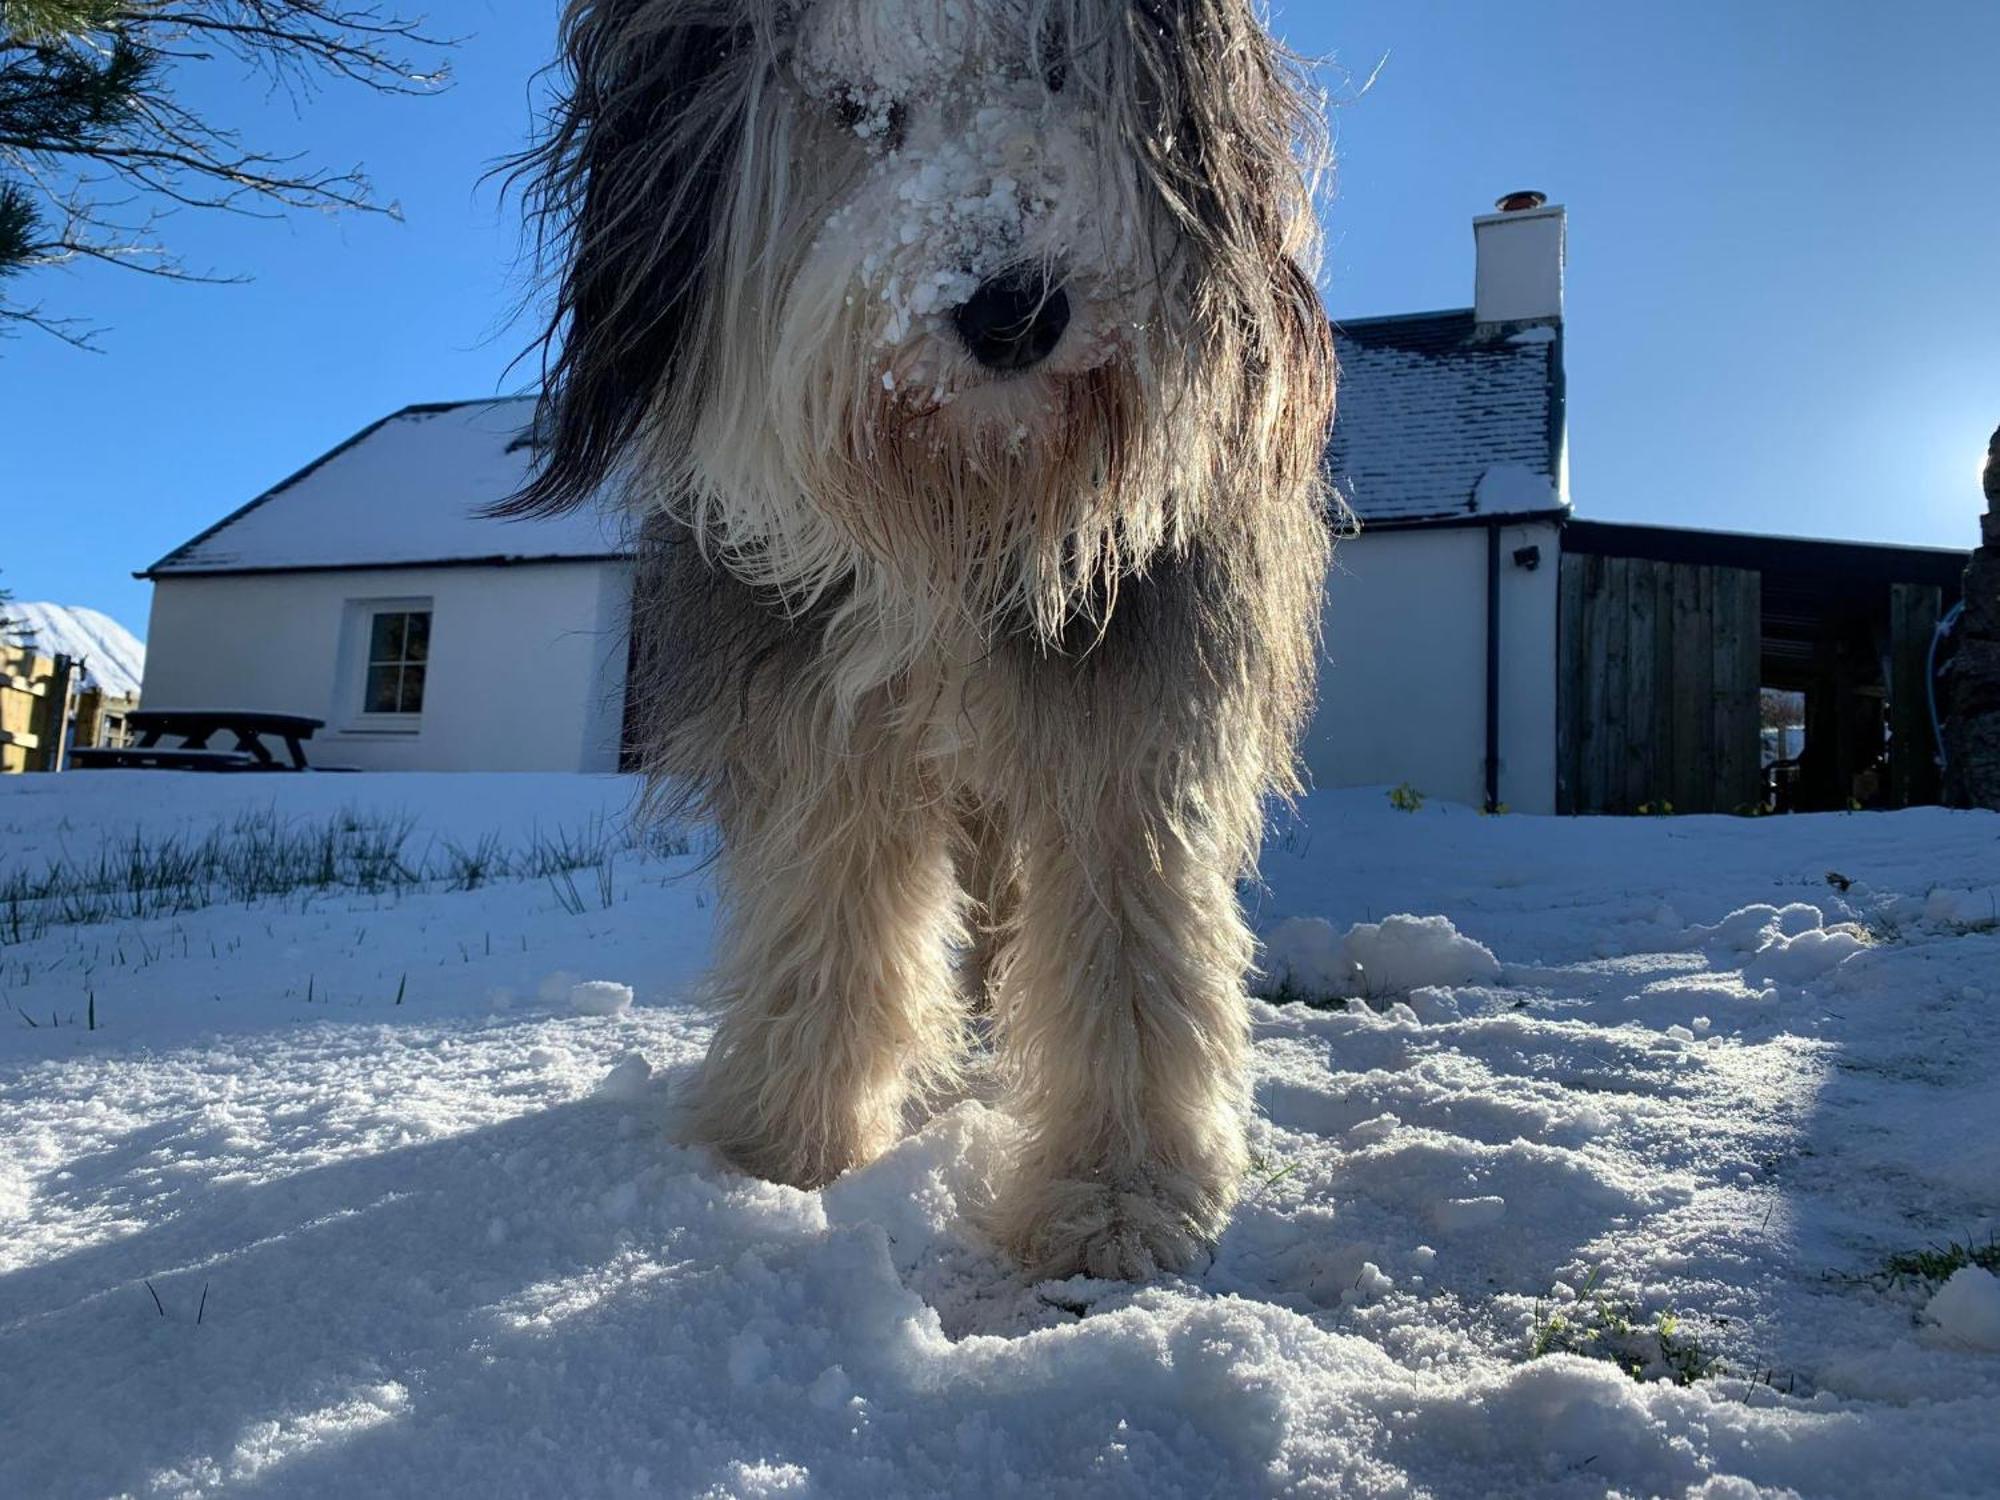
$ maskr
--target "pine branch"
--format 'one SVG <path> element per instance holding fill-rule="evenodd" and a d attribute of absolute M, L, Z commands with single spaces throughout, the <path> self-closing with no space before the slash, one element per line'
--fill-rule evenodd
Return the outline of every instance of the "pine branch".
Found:
<path fill-rule="evenodd" d="M 443 86 L 444 67 L 416 65 L 409 53 L 440 54 L 456 43 L 371 4 L 329 0 L 0 0 L 0 279 L 51 266 L 93 261 L 172 280 L 231 281 L 244 278 L 190 270 L 173 254 L 160 228 L 174 210 L 191 209 L 269 219 L 302 210 L 400 214 L 397 204 L 380 204 L 364 171 L 313 166 L 304 156 L 268 153 L 180 102 L 174 88 L 184 70 L 225 58 L 257 68 L 297 104 L 329 81 L 396 95 L 428 94 Z M 0 297 L 0 324 L 38 327 L 72 343 L 89 343 L 71 321 Z"/>

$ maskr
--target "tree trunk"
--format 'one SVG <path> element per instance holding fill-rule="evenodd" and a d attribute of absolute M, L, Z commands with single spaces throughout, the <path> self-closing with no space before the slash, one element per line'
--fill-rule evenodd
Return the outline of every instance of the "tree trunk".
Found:
<path fill-rule="evenodd" d="M 2000 810 L 2000 431 L 1994 433 L 1983 478 L 1988 510 L 1982 518 L 1982 545 L 1974 552 L 1963 579 L 1964 608 L 1958 630 L 1959 641 L 1951 676 L 1950 712 L 1946 734 L 1951 800 L 1960 805 Z"/>

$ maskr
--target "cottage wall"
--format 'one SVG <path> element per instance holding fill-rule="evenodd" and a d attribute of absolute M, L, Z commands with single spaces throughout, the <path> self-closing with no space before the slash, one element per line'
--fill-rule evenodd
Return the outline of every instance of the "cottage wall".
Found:
<path fill-rule="evenodd" d="M 387 770 L 609 771 L 616 769 L 626 663 L 625 624 L 631 573 L 626 563 L 579 561 L 510 566 L 478 566 L 206 576 L 169 575 L 156 578 L 142 701 L 148 708 L 233 707 L 306 714 L 327 721 L 307 750 L 315 763 Z M 398 601 L 433 613 L 423 711 L 405 724 L 388 726 L 360 712 L 370 610 Z"/>
<path fill-rule="evenodd" d="M 1320 705 L 1307 734 L 1305 755 L 1315 786 L 1410 785 L 1427 797 L 1479 806 L 1485 798 L 1487 535 L 1483 527 L 1459 526 L 1368 533 L 1340 545 L 1327 594 Z M 1501 527 L 1500 800 L 1515 812 L 1553 812 L 1556 780 L 1556 635 L 1560 548 L 1555 524 L 1538 522 Z M 1540 549 L 1532 571 L 1515 559 L 1526 548 Z"/>

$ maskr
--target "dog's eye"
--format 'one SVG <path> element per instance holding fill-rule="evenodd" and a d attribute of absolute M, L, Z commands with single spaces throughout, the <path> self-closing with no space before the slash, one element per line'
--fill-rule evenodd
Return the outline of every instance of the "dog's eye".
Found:
<path fill-rule="evenodd" d="M 836 94 L 832 102 L 833 119 L 840 128 L 854 133 L 865 141 L 878 142 L 892 151 L 902 143 L 907 112 L 902 102 L 854 89 L 844 89 Z"/>

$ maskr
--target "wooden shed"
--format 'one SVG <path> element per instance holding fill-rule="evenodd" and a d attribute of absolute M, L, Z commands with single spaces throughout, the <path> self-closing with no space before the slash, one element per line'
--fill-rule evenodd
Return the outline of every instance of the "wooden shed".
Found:
<path fill-rule="evenodd" d="M 1930 654 L 1938 619 L 1957 599 L 1966 555 L 1960 552 L 1572 520 L 1564 527 L 1559 602 L 1559 809 L 1577 813 L 1704 812 L 1910 806 L 1940 799 L 1930 691 Z M 1760 699 L 1766 689 L 1804 695 L 1804 750 L 1773 763 L 1761 736 Z"/>

